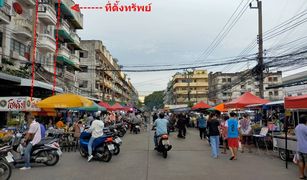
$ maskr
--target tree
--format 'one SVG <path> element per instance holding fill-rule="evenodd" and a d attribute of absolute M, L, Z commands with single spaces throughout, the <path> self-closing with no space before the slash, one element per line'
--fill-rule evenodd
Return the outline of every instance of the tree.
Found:
<path fill-rule="evenodd" d="M 164 105 L 163 102 L 164 91 L 156 91 L 151 94 L 145 97 L 144 103 L 147 109 L 152 110 L 154 107 L 158 109 L 161 108 L 163 108 Z"/>

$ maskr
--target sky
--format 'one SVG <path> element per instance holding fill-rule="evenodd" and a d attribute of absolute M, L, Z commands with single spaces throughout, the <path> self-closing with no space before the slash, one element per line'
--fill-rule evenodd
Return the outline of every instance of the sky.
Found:
<path fill-rule="evenodd" d="M 245 47 L 256 38 L 258 29 L 257 10 L 248 8 L 229 33 L 211 54 L 207 57 L 202 56 L 202 54 L 222 29 L 242 0 L 140 0 L 121 0 L 118 5 L 129 5 L 134 2 L 140 5 L 146 5 L 151 3 L 152 11 L 147 13 L 141 12 L 107 12 L 100 10 L 81 10 L 84 16 L 84 28 L 78 32 L 82 39 L 101 40 L 113 57 L 119 59 L 119 64 L 124 66 L 139 65 L 159 65 L 202 62 L 204 64 L 228 57 L 237 57 Z M 307 4 L 306 0 L 262 0 L 263 8 L 263 31 L 268 30 L 307 8 Z M 177 71 L 162 72 L 127 73 L 140 95 L 147 95 L 153 91 L 166 89 L 167 83 Z M 301 37 L 306 36 L 306 30 L 307 26 L 303 24 L 291 31 L 268 41 L 264 41 L 264 49 L 279 45 Z M 208 71 L 215 71 L 233 72 L 242 70 L 253 67 L 253 63 L 243 63 L 239 64 L 207 68 Z M 105 6 L 108 0 L 74 0 L 81 6 Z M 303 70 L 302 68 L 295 71 L 284 72 L 284 76 Z M 256 48 L 250 53 L 256 53 L 258 48 Z M 243 5 L 249 0 L 244 0 Z M 112 4 L 116 0 L 110 0 Z"/>

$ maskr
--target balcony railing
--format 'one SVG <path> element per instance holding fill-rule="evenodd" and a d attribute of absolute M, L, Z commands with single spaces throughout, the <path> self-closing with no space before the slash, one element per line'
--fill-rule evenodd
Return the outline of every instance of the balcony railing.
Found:
<path fill-rule="evenodd" d="M 70 57 L 70 52 L 68 48 L 64 45 L 63 45 L 59 48 L 58 55 L 60 56 L 64 56 L 68 58 Z"/>
<path fill-rule="evenodd" d="M 70 60 L 76 64 L 79 64 L 79 57 L 75 56 L 77 55 L 71 54 L 69 57 Z"/>
<path fill-rule="evenodd" d="M 52 52 L 55 51 L 56 47 L 56 42 L 53 36 L 52 36 L 48 34 L 39 34 L 38 39 L 38 47 L 46 49 Z"/>
<path fill-rule="evenodd" d="M 75 74 L 70 72 L 66 70 L 64 73 L 64 76 L 65 78 L 70 80 L 74 82 L 75 76 Z"/>
<path fill-rule="evenodd" d="M 38 10 L 38 14 L 39 18 L 43 19 L 45 22 L 51 25 L 55 25 L 57 21 L 56 15 L 56 11 L 55 11 L 54 7 L 50 6 L 52 5 L 46 4 L 40 4 L 38 8 L 39 8 Z"/>
<path fill-rule="evenodd" d="M 70 30 L 69 25 L 66 21 L 62 19 L 60 27 L 60 29 L 64 30 L 68 33 L 70 33 Z"/>
<path fill-rule="evenodd" d="M 72 32 L 70 34 L 75 44 L 77 44 L 79 47 L 80 43 L 80 37 L 76 34 L 78 33 Z"/>
<path fill-rule="evenodd" d="M 24 36 L 28 38 L 31 38 L 32 36 L 32 21 L 30 19 L 22 18 L 15 18 L 14 21 L 16 26 L 15 29 L 14 33 L 17 34 L 23 35 Z"/>
<path fill-rule="evenodd" d="M 1 23 L 2 21 L 5 22 L 6 24 L 10 24 L 9 23 L 11 20 L 11 16 L 10 12 L 11 10 L 11 6 L 9 4 L 5 3 L 4 2 L 4 6 L 1 8 L 0 9 L 0 18 L 2 19 Z"/>

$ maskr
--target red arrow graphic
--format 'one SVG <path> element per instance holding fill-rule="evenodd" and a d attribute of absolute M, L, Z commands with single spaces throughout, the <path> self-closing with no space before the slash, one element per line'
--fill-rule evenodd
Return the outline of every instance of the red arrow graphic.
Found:
<path fill-rule="evenodd" d="M 79 4 L 75 4 L 75 5 L 71 7 L 71 9 L 76 11 L 79 12 L 80 12 L 81 9 L 103 9 L 103 7 L 101 6 L 88 6 L 80 7 L 80 5 Z"/>

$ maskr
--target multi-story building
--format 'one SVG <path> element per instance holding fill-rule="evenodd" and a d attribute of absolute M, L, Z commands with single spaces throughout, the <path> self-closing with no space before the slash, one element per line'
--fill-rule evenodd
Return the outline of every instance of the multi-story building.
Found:
<path fill-rule="evenodd" d="M 39 20 L 40 24 L 39 29 L 40 32 L 38 42 L 39 46 L 37 59 L 42 66 L 45 70 L 42 76 L 45 77 L 52 77 L 54 73 L 54 69 L 53 65 L 55 49 L 56 45 L 55 42 L 55 38 L 57 31 L 55 25 L 57 14 L 58 7 L 60 6 L 60 25 L 58 31 L 59 38 L 58 49 L 58 54 L 56 58 L 57 64 L 56 70 L 57 78 L 57 86 L 63 87 L 64 91 L 76 93 L 80 93 L 78 87 L 78 74 L 80 61 L 79 52 L 81 49 L 80 42 L 81 40 L 76 31 L 83 28 L 83 15 L 79 12 L 74 11 L 70 7 L 74 5 L 74 1 L 70 0 L 61 0 L 60 4 L 55 0 L 41 0 L 39 7 Z"/>
<path fill-rule="evenodd" d="M 79 12 L 73 11 L 70 7 L 74 5 L 74 1 L 70 0 L 61 0 L 61 5 L 55 0 L 38 0 L 38 20 L 36 32 L 37 37 L 36 50 L 36 69 L 35 79 L 53 85 L 54 63 L 55 58 L 57 63 L 56 74 L 57 86 L 62 88 L 67 92 L 79 93 L 77 91 L 78 84 L 77 75 L 79 61 L 80 39 L 75 30 L 83 28 L 83 15 Z M 24 78 L 30 78 L 31 66 L 34 39 L 33 35 L 33 31 L 35 24 L 35 0 L 5 0 L 4 6 L 0 8 L 0 25 L 1 49 L 0 47 L 1 61 L 0 65 L 2 72 Z M 58 56 L 55 57 L 56 43 L 56 35 L 57 11 L 59 5 L 62 12 L 60 18 L 61 23 L 58 31 L 59 35 L 59 45 Z"/>
<path fill-rule="evenodd" d="M 209 73 L 209 100 L 217 104 L 217 103 L 228 102 L 237 98 L 246 92 L 253 92 L 256 96 L 260 96 L 259 91 L 259 82 L 255 80 L 254 76 L 245 76 L 246 72 L 244 70 L 243 72 L 229 73 L 216 72 L 214 73 Z M 266 89 L 268 86 L 281 83 L 282 81 L 282 71 L 274 72 L 264 73 L 264 98 L 272 101 L 281 99 L 285 96 L 282 88 L 278 88 L 267 90 Z"/>
<path fill-rule="evenodd" d="M 102 41 L 96 40 L 81 40 L 81 47 L 85 51 L 81 53 L 81 58 L 80 67 L 82 70 L 79 74 L 79 86 L 82 91 L 82 94 L 95 97 L 99 99 L 116 101 L 119 102 L 132 102 L 136 103 L 138 98 L 137 92 L 131 83 L 129 78 L 119 69 L 121 69 L 117 59 L 113 58 L 110 53 L 103 44 Z"/>
<path fill-rule="evenodd" d="M 207 103 L 208 87 L 208 74 L 206 70 L 195 70 L 191 72 L 177 73 L 176 73 L 169 84 L 167 90 L 166 90 L 164 99 L 167 104 L 193 104 L 200 101 L 206 101 Z"/>

